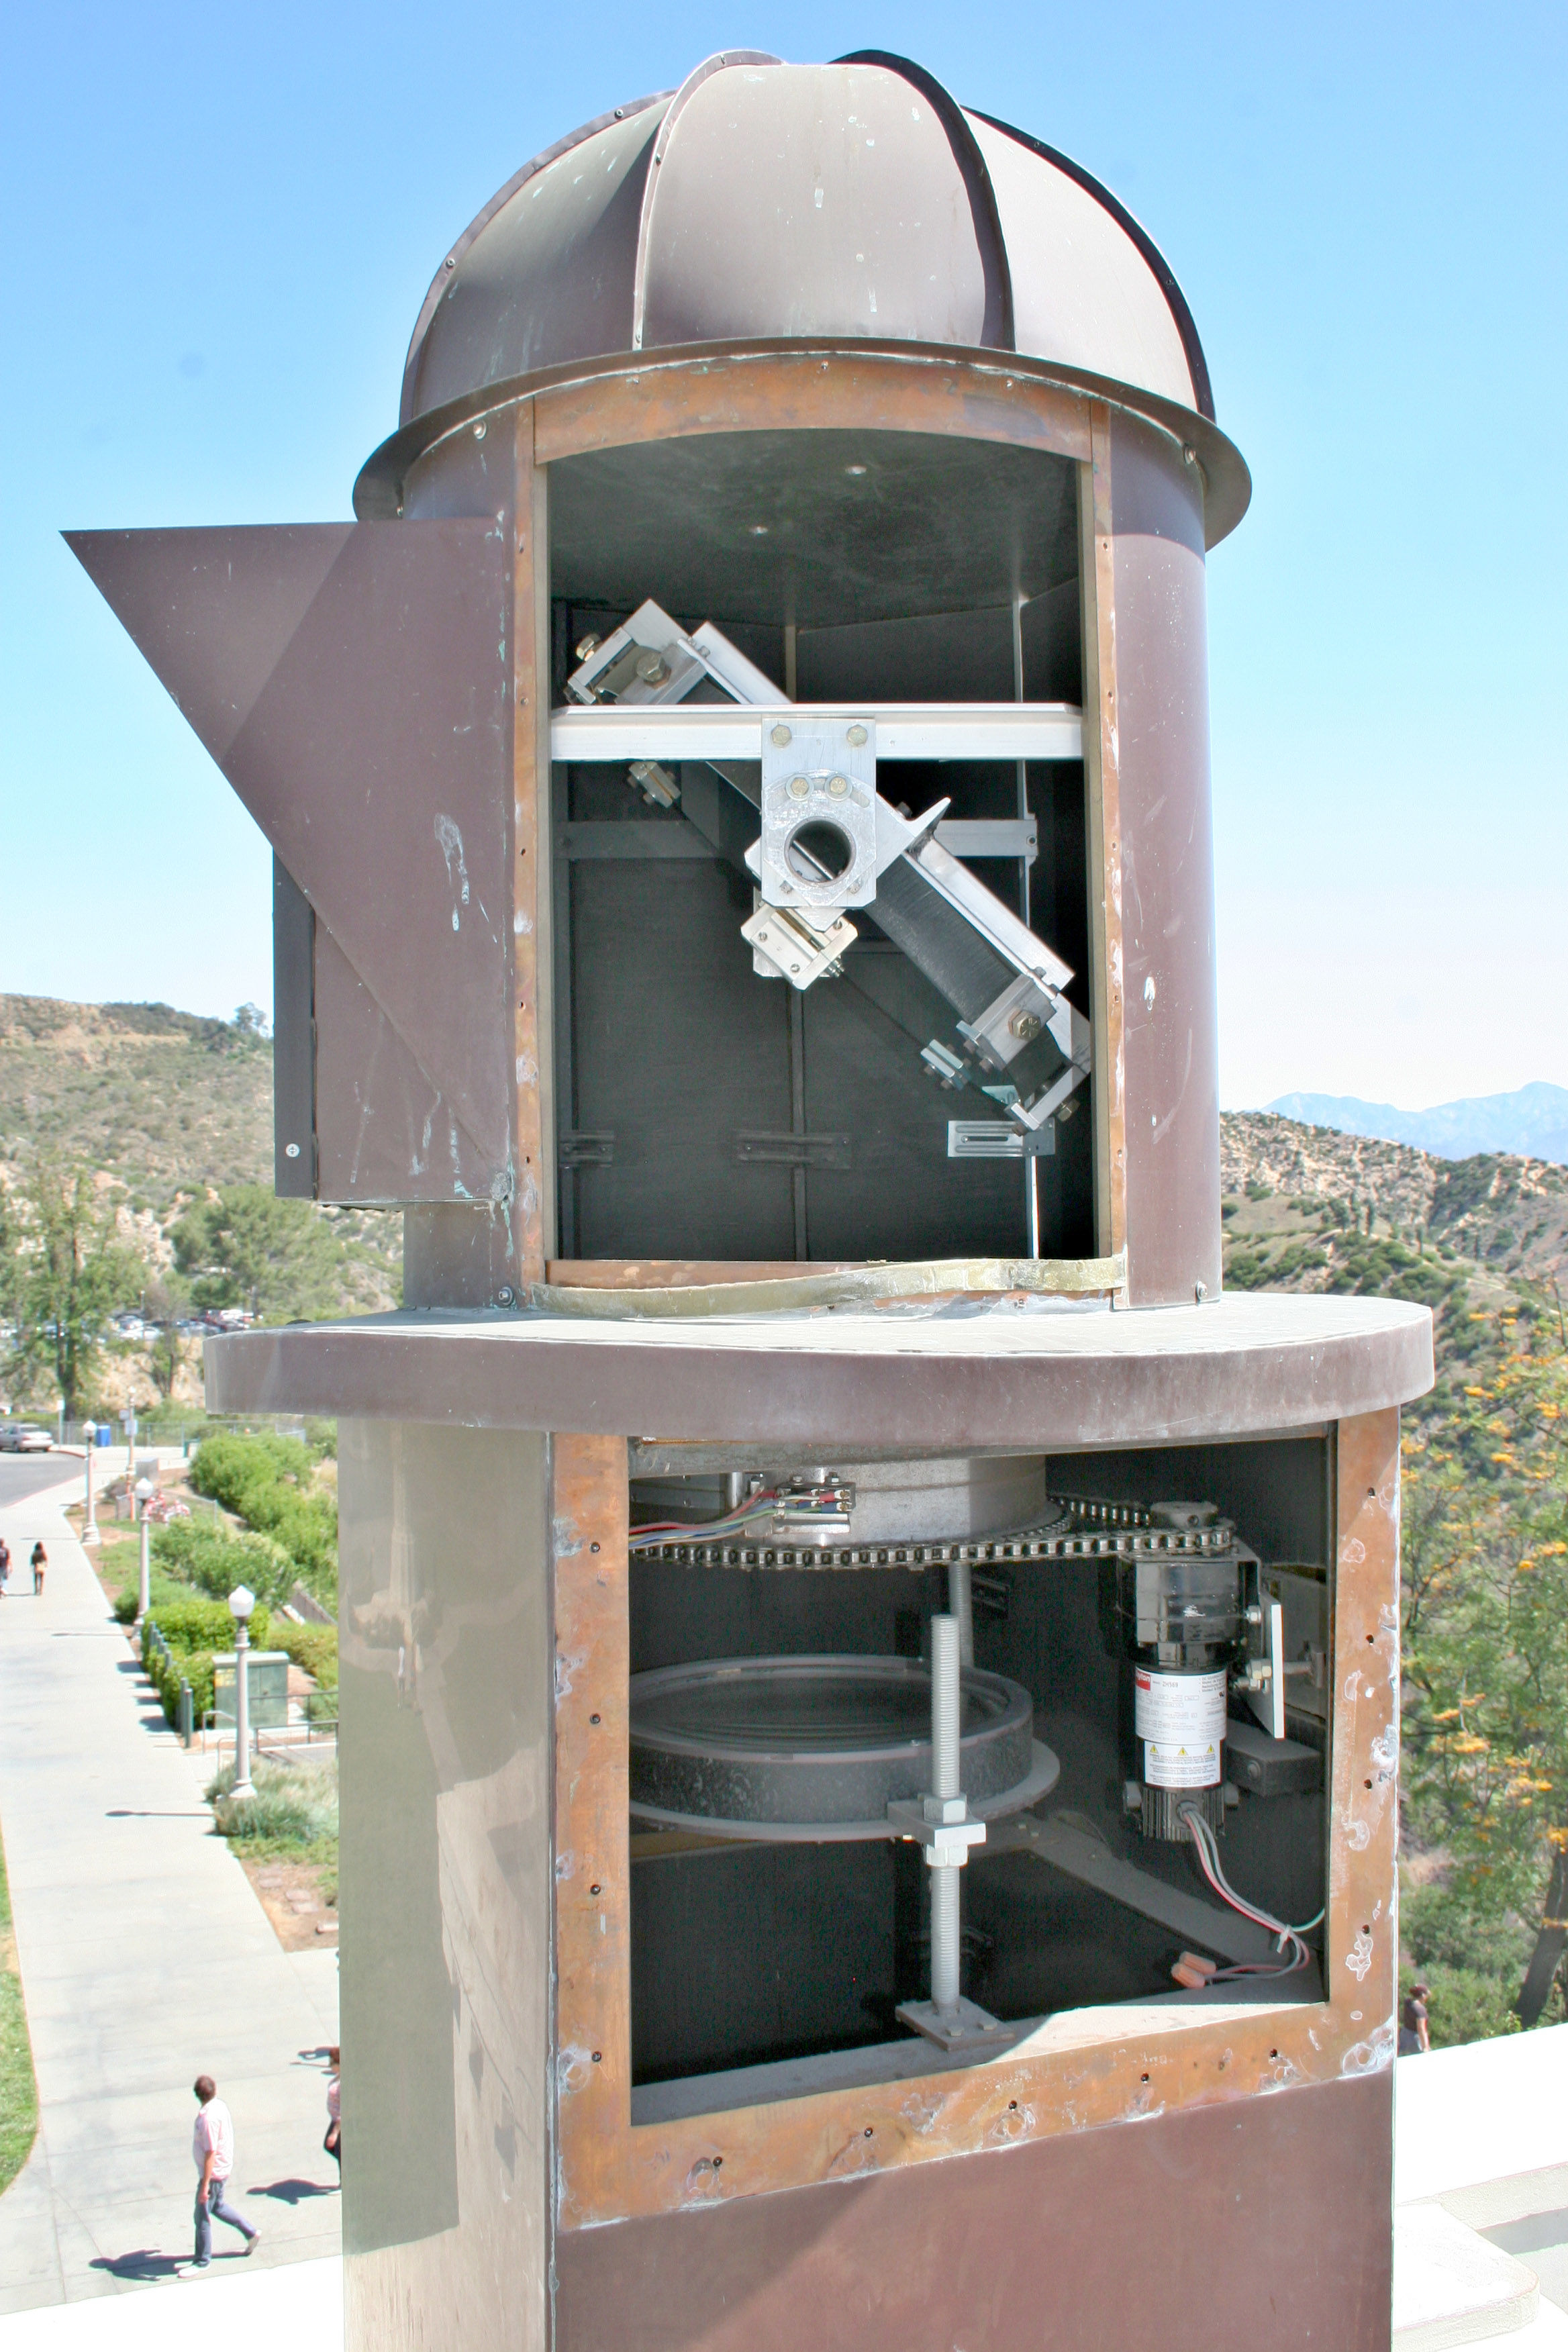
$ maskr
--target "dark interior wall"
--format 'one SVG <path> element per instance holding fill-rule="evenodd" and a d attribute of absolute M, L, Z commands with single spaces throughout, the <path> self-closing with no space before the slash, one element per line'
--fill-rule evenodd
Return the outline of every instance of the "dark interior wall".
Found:
<path fill-rule="evenodd" d="M 632 2002 L 635 2079 L 649 2082 L 858 2044 L 895 2035 L 897 2001 L 925 1996 L 929 1966 L 925 1870 L 911 1848 L 879 1845 L 734 1848 L 640 1862 L 633 1869 Z M 1204 1895 L 1190 1849 L 1141 1838 L 1121 1810 L 1129 1670 L 1115 1624 L 1108 1569 L 1094 1559 L 986 1569 L 975 1580 L 975 1664 L 1025 1685 L 1036 1703 L 1036 1736 L 1057 1753 L 1061 1775 L 1047 1810 L 1069 1814 L 1138 1867 L 1190 1895 Z M 929 1650 L 929 1618 L 948 1604 L 945 1570 L 746 1572 L 634 1562 L 629 1591 L 633 1673 L 697 1659 L 805 1653 L 917 1654 Z M 1005 2019 L 1168 1993 L 1182 1939 L 1026 1855 L 979 1853 L 964 1874 L 963 1991 Z M 1052 1491 L 1125 1500 L 1214 1499 L 1266 1561 L 1324 1562 L 1329 1520 L 1325 1444 L 1310 1439 L 1057 1458 L 1049 1465 Z M 1323 1903 L 1324 1797 L 1241 1798 L 1221 1833 L 1226 1869 L 1241 1890 L 1285 1919 L 1307 1922 Z"/>
<path fill-rule="evenodd" d="M 949 1095 L 924 1075 L 920 1048 L 933 1037 L 956 1049 L 955 1013 L 860 910 L 843 980 L 820 982 L 803 995 L 756 975 L 739 928 L 753 903 L 742 856 L 756 827 L 737 793 L 720 784 L 722 855 L 687 831 L 684 855 L 668 856 L 682 820 L 648 810 L 618 769 L 579 767 L 556 774 L 557 1067 L 564 1136 L 560 1250 L 565 1256 L 830 1259 L 1021 1253 L 1028 1244 L 1023 1165 L 948 1159 L 947 1120 L 1003 1115 L 978 1089 Z M 1080 699 L 1075 469 L 1062 459 L 917 435 L 725 435 L 572 458 L 552 468 L 554 698 L 559 702 L 582 635 L 617 625 L 647 595 L 689 627 L 710 618 L 782 688 L 793 620 L 798 699 L 1012 700 L 1016 688 L 1012 596 L 1022 593 L 1023 687 L 1031 698 Z M 1031 879 L 1032 927 L 1074 966 L 1073 1001 L 1088 1012 L 1089 924 L 1082 769 L 1075 762 L 1031 765 L 1026 788 L 1041 845 Z M 1081 1255 L 1093 1249 L 1090 1121 L 1061 1122 L 1056 1156 L 1037 1163 L 1043 1254 Z M 1016 764 L 884 767 L 881 790 L 917 813 L 945 797 L 955 818 L 1017 814 Z M 975 870 L 1009 907 L 1021 911 L 1017 862 L 987 860 Z M 711 771 L 687 764 L 682 793 L 715 797 Z M 624 857 L 581 827 L 629 824 Z M 784 1139 L 763 1158 L 737 1139 L 759 1133 Z"/>

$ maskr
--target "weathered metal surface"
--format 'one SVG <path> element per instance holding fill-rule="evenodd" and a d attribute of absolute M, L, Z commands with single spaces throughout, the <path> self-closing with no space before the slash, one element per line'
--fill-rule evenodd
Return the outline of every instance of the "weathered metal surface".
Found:
<path fill-rule="evenodd" d="M 700 1286 L 720 1283 L 796 1278 L 804 1269 L 798 1261 L 645 1260 L 584 1260 L 551 1259 L 545 1271 L 548 1283 L 563 1286 L 613 1288 Z M 812 1271 L 835 1272 L 846 1270 L 838 1262 L 810 1262 Z"/>
<path fill-rule="evenodd" d="M 494 1158 L 481 1150 L 451 1105 L 434 1084 L 325 926 L 314 925 L 313 1025 L 315 1050 L 318 1197 L 330 1202 L 399 1204 L 488 1197 L 496 1169 Z"/>
<path fill-rule="evenodd" d="M 212 1410 L 341 1412 L 475 1424 L 814 1444 L 830 1431 L 836 1450 L 905 1443 L 917 1428 L 931 1450 L 946 1453 L 1011 1444 L 1028 1451 L 1230 1436 L 1310 1424 L 1413 1399 L 1432 1383 L 1431 1321 L 1426 1310 L 1390 1300 L 1244 1294 L 1198 1307 L 1137 1316 L 1104 1311 L 973 1314 L 960 1318 L 896 1313 L 699 1323 L 597 1324 L 510 1315 L 392 1315 L 230 1335 L 205 1342 L 207 1392 Z"/>
<path fill-rule="evenodd" d="M 314 919 L 309 902 L 278 858 L 273 858 L 274 1028 L 273 1057 L 274 1189 L 281 1197 L 313 1198 L 316 1194 L 316 1137 L 314 1004 Z"/>
<path fill-rule="evenodd" d="M 1391 2294 L 1392 2078 L 1385 2074 L 1176 2116 L 1149 2105 L 1134 2130 L 1110 2126 L 1027 2146 L 1023 2110 L 1002 2102 L 983 2149 L 959 2164 L 879 2170 L 877 2126 L 848 2122 L 837 2144 L 835 2182 L 787 2195 L 723 2201 L 730 2142 L 714 2132 L 679 2210 L 609 2229 L 563 2233 L 556 2241 L 555 2352 L 1036 2352 L 1103 2346 L 1128 2352 L 1387 2352 Z"/>
<path fill-rule="evenodd" d="M 506 721 L 510 568 L 493 519 L 395 527 L 374 524 L 73 534 L 70 543 L 414 1057 L 486 1158 L 492 1184 L 509 1187 L 511 1082 L 503 1015 L 510 950 L 497 889 L 503 887 L 510 748 Z"/>
<path fill-rule="evenodd" d="M 635 2126 L 605 2110 L 595 2133 L 563 2134 L 557 2221 L 563 2232 L 629 2218 L 708 2207 L 1053 2139 L 1080 2139 L 1091 2126 L 1222 2106 L 1229 2113 L 1259 2103 L 1258 2096 L 1385 2074 L 1394 2055 L 1394 1685 L 1396 1681 L 1398 1413 L 1387 1410 L 1342 1424 L 1338 1433 L 1339 1527 L 1335 1652 L 1336 1711 L 1330 1729 L 1333 1811 L 1323 2000 L 1268 2005 L 1118 2006 L 1062 2012 L 985 2063 L 909 2084 L 882 2082 L 822 2091 L 762 2106 Z M 611 1615 L 618 1601 L 614 1561 L 601 1568 L 604 1612 L 574 1672 L 574 1696 L 618 1728 L 616 1743 L 558 1766 L 557 1833 L 563 1851 L 596 1850 L 605 1807 L 625 1803 L 623 1717 L 625 1671 Z M 580 2006 L 573 2027 L 617 2066 L 625 2021 L 610 1976 L 602 2032 Z M 609 1914 L 602 1936 L 620 1937 L 619 1914 Z"/>
<path fill-rule="evenodd" d="M 1091 407 L 1091 458 L 1080 473 L 1080 545 L 1079 579 L 1082 621 L 1085 782 L 1091 952 L 1089 974 L 1094 1057 L 1090 1081 L 1095 1133 L 1096 1241 L 1102 1252 L 1121 1252 L 1127 1243 L 1125 1070 L 1117 658 L 1109 411 L 1098 403 Z"/>
<path fill-rule="evenodd" d="M 776 349 L 739 357 L 723 352 L 601 373 L 537 394 L 536 457 L 542 464 L 589 450 L 694 434 L 820 427 L 935 433 L 1045 450 L 1079 461 L 1089 455 L 1088 404 L 1082 395 L 1027 369 L 936 353 L 921 359 L 908 353 Z"/>
<path fill-rule="evenodd" d="M 789 64 L 753 50 L 730 50 L 699 64 L 672 99 L 639 100 L 572 134 L 514 176 L 449 249 L 421 308 L 405 368 L 402 415 L 406 425 L 472 393 L 585 355 L 760 338 L 873 337 L 1021 351 L 1068 363 L 1208 415 L 1206 367 L 1181 291 L 1151 239 L 1097 180 L 1027 135 L 960 108 L 924 69 L 889 53 L 866 50 L 827 65 Z"/>
<path fill-rule="evenodd" d="M 1210 788 L 1202 481 L 1169 439 L 1124 416 L 1110 419 L 1110 568 L 1113 595 L 1114 674 L 1107 680 L 1101 646 L 1102 777 L 1113 750 L 1116 773 L 1115 826 L 1106 802 L 1106 889 L 1119 892 L 1119 940 L 1108 963 L 1107 988 L 1120 990 L 1123 1075 L 1126 1232 L 1131 1303 L 1166 1305 L 1221 1288 L 1217 999 Z"/>
<path fill-rule="evenodd" d="M 847 362 L 880 363 L 889 394 L 898 380 L 892 371 L 940 374 L 956 363 L 973 371 L 979 384 L 992 378 L 1007 394 L 1020 387 L 1053 391 L 1071 405 L 1100 398 L 1121 411 L 1146 418 L 1196 451 L 1206 482 L 1205 520 L 1207 545 L 1214 546 L 1237 526 L 1251 499 L 1251 478 L 1238 448 L 1207 419 L 1173 401 L 1114 383 L 1092 371 L 1017 355 L 959 359 L 950 348 L 868 338 L 805 341 L 798 350 L 781 352 L 776 339 L 706 347 L 700 352 L 650 352 L 629 361 L 619 354 L 537 369 L 452 400 L 393 434 L 367 460 L 354 485 L 354 511 L 363 519 L 391 519 L 414 509 L 407 497 L 426 456 L 525 398 L 584 392 L 605 383 L 647 383 L 659 376 L 700 380 L 714 370 L 734 371 L 759 362 L 795 362 L 820 369 Z M 977 437 L 1020 438 L 1019 435 L 981 433 Z M 879 420 L 868 414 L 867 430 Z"/>
<path fill-rule="evenodd" d="M 410 2311 L 440 2315 L 453 2342 L 543 2352 L 550 2339 L 552 1666 L 549 1582 L 547 1441 L 478 1433 L 344 1423 L 340 1424 L 343 1886 L 355 1922 L 342 1951 L 345 2131 L 359 2151 L 343 2183 L 343 2283 L 347 2342 L 365 2346 L 401 2340 Z"/>
<path fill-rule="evenodd" d="M 552 1082 L 553 1023 L 546 996 L 551 971 L 549 668 L 550 569 L 547 504 L 543 480 L 533 461 L 533 409 L 522 404 L 515 417 L 515 488 L 511 509 L 513 541 L 513 713 L 510 961 L 514 1072 L 513 1199 L 514 1283 L 541 1282 L 554 1232 L 554 1143 Z"/>

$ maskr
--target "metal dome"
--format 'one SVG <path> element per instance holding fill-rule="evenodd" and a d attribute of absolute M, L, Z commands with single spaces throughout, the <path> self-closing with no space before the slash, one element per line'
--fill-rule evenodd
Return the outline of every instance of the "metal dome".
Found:
<path fill-rule="evenodd" d="M 639 100 L 582 128 L 522 168 L 454 245 L 428 293 L 412 339 L 403 388 L 402 427 L 482 392 L 572 362 L 701 344 L 819 338 L 893 341 L 1016 352 L 1214 418 L 1203 350 L 1182 292 L 1152 242 L 1116 199 L 1077 166 L 1021 131 L 959 107 L 921 67 L 872 51 L 824 65 L 793 65 L 751 51 L 729 51 L 704 61 L 676 92 Z"/>

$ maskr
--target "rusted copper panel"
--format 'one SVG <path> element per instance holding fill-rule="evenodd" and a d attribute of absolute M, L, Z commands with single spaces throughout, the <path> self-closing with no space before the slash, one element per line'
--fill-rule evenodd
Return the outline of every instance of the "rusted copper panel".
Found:
<path fill-rule="evenodd" d="M 331 1202 L 395 1204 L 486 1195 L 498 1171 L 427 1076 L 325 926 L 314 926 L 314 1023 L 316 1036 L 317 1198 Z"/>
<path fill-rule="evenodd" d="M 629 2126 L 631 2064 L 629 1989 L 630 1877 L 627 1807 L 629 1639 L 627 1619 L 627 1452 L 625 1440 L 563 1434 L 553 1445 L 552 1542 L 556 1654 L 555 1800 L 557 2120 L 558 2220 L 571 2226 L 600 2203 L 618 2165 Z"/>
<path fill-rule="evenodd" d="M 501 1426 L 815 1443 L 829 1429 L 836 1447 L 907 1444 L 912 1429 L 939 1454 L 997 1444 L 1036 1450 L 1223 1438 L 1310 1425 L 1415 1398 L 1432 1384 L 1431 1322 L 1426 1311 L 1392 1301 L 1240 1294 L 1206 1306 L 1140 1318 L 1107 1313 L 911 1321 L 873 1313 L 786 1322 L 611 1324 L 499 1314 L 460 1319 L 395 1314 L 349 1323 L 269 1328 L 208 1340 L 205 1354 L 208 1403 L 217 1412 L 334 1412 Z"/>
<path fill-rule="evenodd" d="M 556 2239 L 555 2352 L 1387 2352 L 1390 2325 L 1391 2079 L 1340 2083 L 1006 2150 L 995 2147 L 963 2161 L 741 2201 L 720 2211 L 698 2209 Z"/>
<path fill-rule="evenodd" d="M 542 464 L 593 449 L 692 434 L 816 426 L 943 433 L 1037 448 L 1081 461 L 1089 456 L 1088 404 L 1080 394 L 1021 370 L 935 354 L 775 352 L 663 361 L 543 391 L 537 397 L 535 458 Z"/>
<path fill-rule="evenodd" d="M 1219 1292 L 1221 1275 L 1217 1006 L 1208 742 L 1206 643 L 1202 476 L 1168 437 L 1127 416 L 1111 417 L 1110 488 L 1115 645 L 1113 701 L 1101 677 L 1101 725 L 1114 735 L 1120 845 L 1120 971 L 1125 1059 L 1126 1243 L 1133 1305 L 1166 1305 Z"/>
<path fill-rule="evenodd" d="M 1110 479 L 1111 452 L 1109 413 L 1101 403 L 1091 404 L 1091 457 L 1079 475 L 1079 574 L 1084 660 L 1083 730 L 1091 952 L 1090 979 L 1094 1056 L 1091 1087 L 1095 1136 L 1096 1247 L 1112 1255 L 1126 1247 L 1126 1129 L 1117 654 Z"/>
<path fill-rule="evenodd" d="M 1357 2033 L 1353 2048 L 1367 2069 L 1391 2064 L 1395 2046 L 1394 2010 L 1397 1977 L 1396 1878 L 1399 1641 L 1399 1413 L 1391 1410 L 1341 1422 L 1336 1450 L 1338 1573 L 1333 1632 L 1334 1692 L 1327 1970 L 1334 1999 Z"/>
<path fill-rule="evenodd" d="M 511 1080 L 504 1016 L 510 949 L 490 877 L 504 874 L 510 747 L 507 713 L 510 570 L 493 522 L 446 522 L 76 534 L 71 544 L 429 1080 L 478 1145 L 497 1184 L 509 1182 Z"/>
<path fill-rule="evenodd" d="M 1331 1727 L 1330 1908 L 1322 2000 L 1271 2006 L 1121 2004 L 1052 2016 L 1001 2056 L 963 2070 L 890 2084 L 826 2090 L 760 2106 L 642 2125 L 628 2122 L 629 2102 L 583 2077 L 592 2130 L 562 2114 L 562 2231 L 769 2197 L 775 2191 L 852 2180 L 1055 2140 L 1079 2141 L 1093 2126 L 1246 2106 L 1262 2095 L 1377 2077 L 1393 2064 L 1394 1685 L 1397 1635 L 1397 1412 L 1342 1423 L 1337 1440 L 1340 1526 L 1335 1610 L 1336 1706 Z M 612 1458 L 574 1439 L 584 1471 L 564 1516 L 573 1576 L 581 1576 L 584 1533 L 597 1530 L 603 1551 L 595 1601 L 557 1640 L 574 1705 L 558 1739 L 556 1830 L 559 1855 L 594 1854 L 601 1904 L 619 1898 L 597 1861 L 626 1802 L 625 1703 L 626 1624 L 624 1451 Z M 590 2067 L 621 2066 L 626 1992 L 626 1917 L 617 1908 L 561 1925 L 560 1975 L 573 1978 L 570 2033 L 563 1990 L 562 2043 L 588 2052 Z M 601 1745 L 581 1730 L 583 1706 L 602 1715 Z"/>
<path fill-rule="evenodd" d="M 752 360 L 776 361 L 782 356 L 816 365 L 865 359 L 915 370 L 948 367 L 956 360 L 952 348 L 874 338 L 838 338 L 828 343 L 815 341 L 782 352 L 777 339 L 671 352 L 647 352 L 632 361 L 616 354 L 533 370 L 486 384 L 401 427 L 373 453 L 354 482 L 354 512 L 364 519 L 390 519 L 412 510 L 415 478 L 426 454 L 521 399 L 569 393 L 610 381 L 648 380 L 653 374 L 733 367 Z M 1237 526 L 1251 501 L 1251 478 L 1239 451 L 1213 423 L 1178 402 L 1113 382 L 1089 369 L 1017 354 L 963 362 L 983 379 L 996 379 L 1007 394 L 1016 387 L 1045 387 L 1078 404 L 1098 397 L 1130 414 L 1147 417 L 1178 440 L 1194 446 L 1207 481 L 1205 517 L 1207 543 L 1213 547 Z"/>

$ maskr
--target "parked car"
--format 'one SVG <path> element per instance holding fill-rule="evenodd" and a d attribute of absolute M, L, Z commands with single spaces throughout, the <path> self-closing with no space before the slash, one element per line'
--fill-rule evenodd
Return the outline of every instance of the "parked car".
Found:
<path fill-rule="evenodd" d="M 19 1453 L 53 1451 L 53 1440 L 47 1431 L 35 1425 L 21 1423 L 0 1424 L 0 1452 Z"/>

